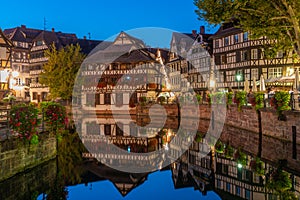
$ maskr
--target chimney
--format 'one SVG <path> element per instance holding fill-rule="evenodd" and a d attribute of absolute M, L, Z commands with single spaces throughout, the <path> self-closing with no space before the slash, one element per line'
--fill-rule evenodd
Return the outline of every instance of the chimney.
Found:
<path fill-rule="evenodd" d="M 85 40 L 88 38 L 85 36 L 82 38 Z"/>
<path fill-rule="evenodd" d="M 192 34 L 194 38 L 195 37 L 196 39 L 197 35 L 197 30 L 192 30 Z"/>
<path fill-rule="evenodd" d="M 52 28 L 52 32 L 55 32 L 55 30 L 56 29 Z"/>
<path fill-rule="evenodd" d="M 205 26 L 200 26 L 200 34 L 205 34 Z"/>
<path fill-rule="evenodd" d="M 20 27 L 25 29 L 26 27 L 26 25 L 20 25 L 22 26 Z"/>

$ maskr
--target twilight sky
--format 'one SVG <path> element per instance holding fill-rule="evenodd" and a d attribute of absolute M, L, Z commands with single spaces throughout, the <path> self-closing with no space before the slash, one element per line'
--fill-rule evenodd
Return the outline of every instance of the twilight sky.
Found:
<path fill-rule="evenodd" d="M 46 18 L 46 29 L 50 31 L 53 26 L 56 31 L 74 33 L 80 38 L 90 33 L 92 39 L 104 40 L 122 31 L 144 27 L 157 27 L 171 29 L 180 32 L 185 32 L 189 33 L 194 29 L 199 30 L 200 25 L 206 25 L 206 32 L 213 33 L 217 30 L 213 27 L 209 28 L 207 24 L 198 20 L 194 11 L 196 8 L 193 3 L 193 0 L 84 0 L 86 1 L 78 0 L 53 0 L 49 1 L 41 0 L 32 0 L 28 1 L 20 0 L 15 0 L 13 4 L 9 1 L 5 1 L 1 2 L 1 6 L 0 19 L 1 17 L 0 27 L 3 29 L 19 26 L 23 24 L 31 28 L 44 29 L 44 18 Z"/>

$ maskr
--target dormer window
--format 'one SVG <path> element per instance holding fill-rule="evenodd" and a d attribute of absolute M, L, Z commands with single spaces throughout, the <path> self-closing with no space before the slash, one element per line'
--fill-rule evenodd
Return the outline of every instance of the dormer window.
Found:
<path fill-rule="evenodd" d="M 36 41 L 36 46 L 42 46 L 44 44 L 43 41 Z"/>

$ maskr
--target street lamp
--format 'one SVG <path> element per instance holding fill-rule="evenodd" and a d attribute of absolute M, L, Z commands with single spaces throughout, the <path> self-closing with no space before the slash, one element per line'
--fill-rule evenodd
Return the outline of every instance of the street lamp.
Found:
<path fill-rule="evenodd" d="M 239 89 L 239 83 L 242 79 L 242 74 L 236 74 L 236 80 L 238 83 L 238 91 Z"/>
<path fill-rule="evenodd" d="M 214 91 L 216 82 L 214 81 L 216 80 L 212 79 L 209 81 L 209 88 Z"/>

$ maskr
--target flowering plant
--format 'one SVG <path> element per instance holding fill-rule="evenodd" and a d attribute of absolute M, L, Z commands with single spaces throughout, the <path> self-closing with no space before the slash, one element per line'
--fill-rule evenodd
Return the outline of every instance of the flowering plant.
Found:
<path fill-rule="evenodd" d="M 255 92 L 254 95 L 255 100 L 254 105 L 252 104 L 254 107 L 255 105 L 255 109 L 258 110 L 264 107 L 264 93 L 262 92 Z"/>
<path fill-rule="evenodd" d="M 274 97 L 271 98 L 270 102 L 271 106 L 275 108 L 277 112 L 278 116 L 279 114 L 279 119 L 284 118 L 283 111 L 289 110 L 292 108 L 289 106 L 290 100 L 290 94 L 288 92 L 284 91 L 276 91 Z"/>
<path fill-rule="evenodd" d="M 229 92 L 226 94 L 227 98 L 227 105 L 231 105 L 233 102 L 233 92 Z"/>
<path fill-rule="evenodd" d="M 246 166 L 247 164 L 247 155 L 245 153 L 244 154 L 240 148 L 234 153 L 233 157 L 234 159 L 234 160 L 243 166 Z"/>
<path fill-rule="evenodd" d="M 263 163 L 259 157 L 257 157 L 253 159 L 250 162 L 250 166 L 251 170 L 255 172 L 256 174 L 260 176 L 264 176 L 265 174 L 264 164 Z"/>
<path fill-rule="evenodd" d="M 238 105 L 238 109 L 240 112 L 243 105 L 244 107 L 247 103 L 247 92 L 245 91 L 237 91 L 235 95 L 234 102 Z"/>
<path fill-rule="evenodd" d="M 38 137 L 33 135 L 37 135 L 36 127 L 37 127 L 39 121 L 38 120 L 38 109 L 31 105 L 19 104 L 12 106 L 9 116 L 9 123 L 10 127 L 13 131 L 13 133 L 17 134 L 19 137 L 29 141 L 33 138 L 34 138 L 34 143 L 36 143 L 37 138 Z"/>
<path fill-rule="evenodd" d="M 51 102 L 47 102 L 43 104 L 42 103 L 41 107 L 44 113 L 44 117 L 46 122 L 52 131 L 57 131 L 55 130 L 63 129 L 68 123 L 68 119 L 66 115 L 66 111 L 64 106 L 60 105 L 59 103 Z"/>

